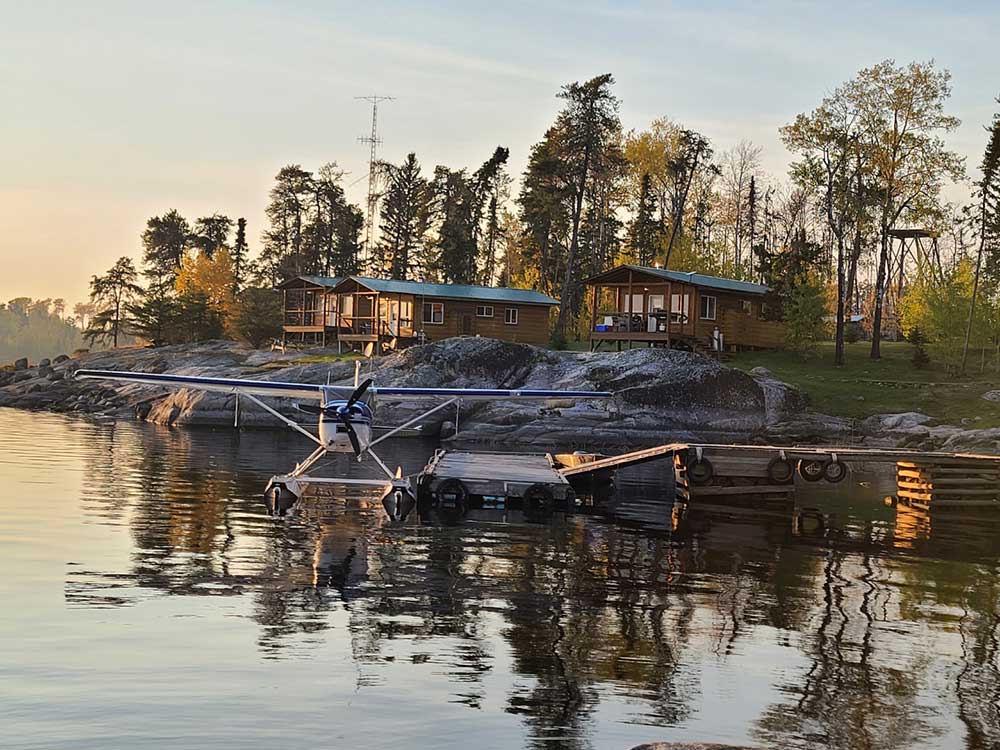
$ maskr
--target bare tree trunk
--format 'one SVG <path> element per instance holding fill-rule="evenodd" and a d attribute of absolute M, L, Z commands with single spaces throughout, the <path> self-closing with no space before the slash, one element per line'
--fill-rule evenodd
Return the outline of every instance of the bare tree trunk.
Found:
<path fill-rule="evenodd" d="M 679 209 L 673 223 L 664 262 L 664 269 L 669 268 L 669 261 L 677 234 L 679 225 L 682 223 L 687 198 L 699 160 L 701 151 L 700 150 L 695 152 L 687 182 L 680 200 Z"/>
<path fill-rule="evenodd" d="M 880 359 L 881 328 L 883 313 L 883 304 L 885 292 L 888 255 L 888 229 L 885 211 L 883 217 L 881 228 L 881 238 L 879 263 L 876 281 L 875 296 L 872 326 L 872 342 L 870 355 L 871 359 Z"/>
<path fill-rule="evenodd" d="M 120 321 L 120 310 L 121 304 L 120 297 L 116 296 L 115 309 L 115 314 L 113 326 L 113 349 L 118 347 Z"/>
<path fill-rule="evenodd" d="M 835 344 L 835 366 L 844 366 L 845 360 L 845 273 L 843 232 L 837 236 L 837 298 Z"/>

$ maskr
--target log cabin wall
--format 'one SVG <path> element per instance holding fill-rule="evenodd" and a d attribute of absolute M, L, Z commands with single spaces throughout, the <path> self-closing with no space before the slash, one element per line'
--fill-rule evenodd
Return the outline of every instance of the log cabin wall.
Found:
<path fill-rule="evenodd" d="M 784 344 L 784 323 L 763 319 L 762 305 L 766 304 L 766 299 L 758 294 L 754 296 L 733 294 L 699 287 L 696 297 L 698 305 L 695 309 L 696 338 L 709 342 L 717 326 L 723 335 L 725 348 L 781 348 Z M 715 297 L 715 319 L 701 317 L 705 310 L 703 297 Z"/>
<path fill-rule="evenodd" d="M 456 336 L 478 336 L 520 343 L 543 345 L 549 341 L 549 307 L 542 305 L 488 301 L 458 300 L 436 297 L 417 297 L 415 307 L 415 328 L 423 331 L 429 342 Z M 424 303 L 431 304 L 435 303 L 443 305 L 444 310 L 443 323 L 437 324 L 424 322 Z M 516 312 L 508 316 L 508 310 Z"/>

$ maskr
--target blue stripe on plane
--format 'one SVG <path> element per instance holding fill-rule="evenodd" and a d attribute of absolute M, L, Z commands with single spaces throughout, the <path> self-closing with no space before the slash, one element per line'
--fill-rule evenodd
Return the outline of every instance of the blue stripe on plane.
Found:
<path fill-rule="evenodd" d="M 508 390 L 488 389 L 413 388 L 374 387 L 370 389 L 378 396 L 454 396 L 487 397 L 503 398 L 508 397 L 541 398 L 609 398 L 614 395 L 610 392 L 559 390 L 525 390 L 512 389 Z"/>

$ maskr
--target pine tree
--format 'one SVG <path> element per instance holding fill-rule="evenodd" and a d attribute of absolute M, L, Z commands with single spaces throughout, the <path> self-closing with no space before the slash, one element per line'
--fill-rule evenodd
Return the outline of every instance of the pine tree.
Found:
<path fill-rule="evenodd" d="M 176 210 L 172 209 L 162 216 L 154 216 L 147 221 L 147 227 L 142 236 L 144 251 L 144 272 L 150 279 L 163 281 L 168 279 L 172 282 L 173 277 L 179 267 L 185 251 L 188 248 L 192 232 L 189 223 Z"/>
<path fill-rule="evenodd" d="M 473 282 L 474 261 L 476 253 L 472 206 L 474 201 L 473 190 L 465 170 L 455 171 L 439 165 L 435 170 L 433 189 L 436 203 L 437 235 L 433 243 L 434 257 L 431 266 L 432 272 L 441 280 L 448 283 L 468 284 Z"/>
<path fill-rule="evenodd" d="M 930 357 L 926 349 L 927 339 L 920 326 L 914 326 L 910 331 L 908 338 L 909 343 L 914 347 L 911 359 L 912 364 L 919 369 L 925 368 L 930 362 Z"/>
<path fill-rule="evenodd" d="M 92 276 L 90 298 L 98 309 L 84 335 L 92 343 L 99 340 L 112 342 L 113 347 L 117 347 L 127 319 L 127 306 L 143 290 L 137 285 L 138 274 L 130 258 L 122 257 L 102 276 Z"/>
<path fill-rule="evenodd" d="M 414 153 L 410 153 L 400 166 L 385 163 L 379 166 L 386 184 L 380 208 L 381 230 L 377 256 L 381 270 L 386 271 L 391 279 L 403 279 L 412 278 L 418 260 L 417 255 L 425 240 L 431 213 L 431 196 L 430 185 L 421 174 L 421 169 Z"/>
<path fill-rule="evenodd" d="M 661 226 L 656 217 L 657 204 L 655 196 L 652 191 L 649 172 L 643 174 L 640 183 L 640 190 L 633 219 L 629 231 L 629 242 L 632 255 L 639 266 L 649 266 L 653 263 L 661 238 Z"/>
<path fill-rule="evenodd" d="M 246 219 L 242 217 L 237 219 L 236 232 L 232 250 L 233 272 L 233 295 L 238 294 L 242 288 L 244 283 L 244 277 L 246 273 L 249 253 L 246 237 Z"/>
<path fill-rule="evenodd" d="M 148 342 L 153 346 L 161 346 L 180 340 L 178 334 L 179 306 L 171 285 L 151 283 L 144 292 L 140 299 L 134 301 L 127 306 L 128 316 L 128 332 Z"/>
<path fill-rule="evenodd" d="M 210 257 L 219 250 L 227 246 L 228 237 L 232 227 L 232 221 L 229 217 L 216 213 L 209 216 L 196 219 L 193 230 L 189 239 L 189 246 Z"/>
<path fill-rule="evenodd" d="M 269 193 L 270 200 L 266 210 L 268 225 L 262 236 L 263 244 L 261 259 L 265 272 L 275 284 L 285 279 L 306 273 L 307 255 L 305 241 L 305 231 L 308 219 L 307 206 L 313 196 L 313 175 L 299 165 L 293 164 L 282 168 L 275 177 L 275 184 Z"/>
<path fill-rule="evenodd" d="M 539 289 L 548 294 L 557 294 L 559 281 L 562 276 L 564 250 L 569 244 L 568 236 L 571 224 L 571 192 L 563 174 L 563 166 L 557 155 L 556 135 L 554 129 L 550 128 L 541 142 L 532 147 L 528 165 L 523 177 L 521 191 L 517 201 L 520 206 L 520 218 L 524 228 L 523 262 L 537 270 Z"/>
<path fill-rule="evenodd" d="M 751 175 L 749 187 L 747 207 L 747 226 L 750 252 L 748 254 L 747 268 L 743 276 L 745 278 L 752 278 L 753 274 L 753 260 L 756 255 L 756 233 L 759 217 L 759 198 L 757 190 L 756 179 L 756 175 Z"/>
<path fill-rule="evenodd" d="M 568 320 L 575 311 L 572 301 L 577 292 L 578 283 L 575 273 L 579 249 L 580 227 L 594 170 L 605 158 L 609 148 L 618 146 L 621 128 L 618 112 L 619 100 L 610 92 L 615 80 L 611 74 L 603 74 L 583 83 L 573 83 L 564 87 L 558 96 L 566 101 L 566 106 L 560 113 L 553 129 L 556 135 L 556 155 L 571 195 L 570 221 L 571 225 L 569 249 L 566 254 L 565 273 L 556 328 L 556 335 L 564 337 Z"/>
<path fill-rule="evenodd" d="M 978 220 L 979 240 L 972 295 L 969 308 L 960 372 L 964 375 L 967 361 L 971 334 L 974 320 L 976 300 L 979 292 L 980 278 L 986 248 L 989 242 L 994 251 L 993 245 L 1000 234 L 1000 114 L 995 114 L 988 130 L 989 138 L 981 166 L 982 177 L 978 183 L 979 199 L 979 215 Z M 995 272 L 996 262 L 996 255 L 992 252 L 987 266 Z"/>

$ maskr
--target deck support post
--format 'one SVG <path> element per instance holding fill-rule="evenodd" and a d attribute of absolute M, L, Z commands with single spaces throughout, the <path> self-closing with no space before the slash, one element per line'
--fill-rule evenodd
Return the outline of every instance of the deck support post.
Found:
<path fill-rule="evenodd" d="M 633 309 L 633 273 L 630 268 L 628 278 L 627 302 L 626 307 L 628 311 L 628 315 L 626 316 L 627 324 L 627 330 L 629 335 L 628 340 L 628 350 L 632 349 L 631 325 L 632 325 L 631 317 L 635 312 Z"/>
<path fill-rule="evenodd" d="M 672 294 L 672 284 L 669 280 L 666 287 L 667 299 L 666 301 L 668 313 L 667 324 L 667 347 L 668 349 L 672 348 L 671 341 L 671 332 L 673 311 Z"/>
<path fill-rule="evenodd" d="M 599 287 L 596 283 L 593 288 L 591 318 L 590 329 L 591 351 L 593 351 L 593 335 L 595 331 L 598 299 L 598 289 Z"/>

